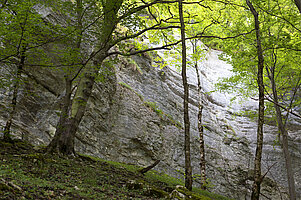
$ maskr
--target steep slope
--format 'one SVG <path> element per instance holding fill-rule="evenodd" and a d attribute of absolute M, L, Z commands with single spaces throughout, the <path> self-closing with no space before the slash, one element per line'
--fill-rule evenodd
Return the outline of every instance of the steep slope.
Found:
<path fill-rule="evenodd" d="M 0 158 L 1 162 L 0 169 L 0 199 L 6 200 L 25 199 L 104 199 L 122 199 L 126 200 L 131 199 L 142 199 L 146 200 L 165 199 L 175 199 L 180 200 L 184 198 L 194 200 L 231 200 L 225 197 L 193 188 L 193 193 L 184 188 L 183 183 L 179 180 L 153 170 L 141 175 L 139 171 L 140 167 L 133 165 L 127 165 L 123 163 L 108 161 L 89 156 L 81 155 L 74 158 L 62 158 L 56 155 L 43 154 L 43 148 L 35 146 L 19 140 L 14 140 L 13 143 L 6 143 L 0 140 Z"/>

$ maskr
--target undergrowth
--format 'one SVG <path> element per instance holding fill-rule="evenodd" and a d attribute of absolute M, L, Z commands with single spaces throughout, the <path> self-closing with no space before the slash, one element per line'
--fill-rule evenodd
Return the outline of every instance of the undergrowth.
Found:
<path fill-rule="evenodd" d="M 151 199 L 170 199 L 170 195 L 173 190 L 184 183 L 180 180 L 152 170 L 143 175 L 137 171 L 142 167 L 104 160 L 86 155 L 80 155 L 74 158 L 61 157 L 57 155 L 52 155 L 44 154 L 43 150 L 21 141 L 17 141 L 13 144 L 2 142 L 0 139 L 0 199 L 104 199 L 108 200 L 113 199 L 140 199 L 144 200 Z M 195 188 L 193 192 L 186 191 L 182 186 L 178 191 L 180 190 L 184 193 L 189 195 L 190 199 L 205 199 L 227 200 L 227 198 L 199 190 Z"/>

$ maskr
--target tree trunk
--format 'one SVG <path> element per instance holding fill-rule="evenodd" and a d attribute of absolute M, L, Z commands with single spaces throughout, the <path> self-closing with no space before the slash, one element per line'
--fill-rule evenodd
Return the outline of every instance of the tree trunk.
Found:
<path fill-rule="evenodd" d="M 195 62 L 195 66 L 197 77 L 197 81 L 198 81 L 197 85 L 198 85 L 197 89 L 198 93 L 198 126 L 200 145 L 200 165 L 201 185 L 201 189 L 205 190 L 206 188 L 207 181 L 206 178 L 206 168 L 205 151 L 204 138 L 204 134 L 202 122 L 202 116 L 203 106 L 201 96 L 201 82 L 199 73 L 197 59 Z M 193 53 L 197 53 L 196 44 L 195 42 L 193 45 Z"/>
<path fill-rule="evenodd" d="M 179 11 L 181 28 L 181 32 L 182 50 L 182 77 L 184 89 L 184 121 L 185 139 L 184 143 L 185 159 L 185 186 L 188 190 L 192 191 L 192 171 L 190 153 L 190 132 L 189 111 L 188 103 L 189 95 L 189 90 L 187 81 L 186 68 L 186 53 L 185 32 L 185 27 L 183 15 L 183 5 L 182 0 L 179 0 Z"/>
<path fill-rule="evenodd" d="M 116 28 L 117 20 L 117 13 L 120 8 L 123 1 L 121 0 L 115 0 L 113 1 L 106 1 L 103 6 L 104 6 L 104 18 L 102 26 L 100 33 L 99 42 L 97 46 L 98 51 L 92 53 L 92 57 L 91 61 L 84 65 L 81 74 L 82 75 L 77 88 L 76 92 L 74 96 L 73 101 L 71 101 L 71 83 L 66 82 L 66 93 L 63 109 L 57 127 L 54 138 L 53 139 L 48 146 L 48 152 L 55 152 L 60 153 L 66 155 L 75 155 L 74 146 L 75 135 L 77 131 L 82 118 L 85 112 L 87 103 L 92 93 L 93 86 L 95 82 L 95 79 L 98 75 L 98 73 L 102 66 L 103 61 L 106 57 L 110 44 L 113 30 Z M 78 28 L 82 27 L 81 26 L 81 21 L 78 21 Z M 82 5 L 78 5 L 78 10 L 82 9 Z M 82 0 L 77 0 L 77 3 L 81 4 Z M 80 47 L 79 42 L 78 42 L 76 47 Z M 81 20 L 81 17 L 78 17 L 78 20 Z M 81 36 L 77 39 L 80 40 Z M 67 91 L 70 90 L 70 93 Z"/>
<path fill-rule="evenodd" d="M 281 133 L 282 137 L 282 147 L 284 155 L 286 166 L 288 182 L 290 200 L 296 200 L 295 184 L 294 177 L 294 176 L 290 154 L 288 150 L 288 134 L 284 124 L 283 123 L 281 111 L 279 106 L 278 97 L 275 80 L 275 67 L 271 67 L 271 74 L 270 78 L 272 89 L 273 95 L 274 105 L 276 112 L 277 121 L 278 125 L 278 131 Z"/>
<path fill-rule="evenodd" d="M 67 138 L 69 134 L 62 134 L 66 131 L 67 133 L 68 125 L 68 121 L 70 121 L 69 116 L 70 109 L 71 103 L 71 97 L 72 81 L 67 77 L 65 77 L 65 85 L 66 83 L 65 94 L 64 99 L 62 104 L 63 104 L 58 124 L 57 125 L 55 135 L 51 142 L 50 143 L 47 148 L 47 152 L 51 153 L 56 152 L 56 153 L 69 154 L 74 154 L 74 145 L 67 148 L 68 144 L 64 142 L 66 138 Z M 71 138 L 69 138 L 69 141 L 75 140 L 74 139 L 71 134 Z"/>
<path fill-rule="evenodd" d="M 71 69 L 67 67 L 65 77 L 65 94 L 59 121 L 57 125 L 55 135 L 54 137 L 48 146 L 47 152 L 51 153 L 55 152 L 67 155 L 75 155 L 74 144 L 75 134 L 77 130 L 76 123 L 80 124 L 74 118 L 70 117 L 70 111 L 72 104 L 71 95 L 72 97 L 72 84 L 73 80 L 72 75 L 73 74 Z M 82 0 L 76 0 L 77 10 L 76 8 L 77 18 L 77 24 L 76 29 L 78 33 L 77 33 L 75 46 L 79 57 L 80 55 L 80 51 L 82 36 L 82 13 L 83 11 Z"/>
<path fill-rule="evenodd" d="M 255 159 L 254 174 L 254 183 L 253 183 L 251 199 L 254 200 L 259 200 L 260 192 L 260 188 L 262 180 L 261 169 L 262 147 L 263 149 L 263 135 L 264 113 L 264 89 L 263 78 L 264 60 L 262 48 L 261 44 L 260 31 L 259 23 L 258 14 L 253 6 L 250 2 L 249 0 L 245 0 L 250 9 L 254 17 L 256 34 L 258 65 L 257 80 L 259 91 L 259 105 L 258 120 L 257 139 L 257 143 Z"/>
<path fill-rule="evenodd" d="M 203 106 L 200 101 L 202 100 L 199 100 L 198 107 L 198 127 L 200 142 L 200 162 L 201 180 L 201 189 L 206 189 L 206 181 L 207 183 L 206 176 L 206 166 L 205 153 L 204 136 L 202 121 L 202 116 Z M 199 76 L 198 78 L 198 86 L 199 84 Z M 200 90 L 200 88 L 197 89 Z M 200 93 L 200 91 L 198 92 Z M 200 94 L 198 95 L 200 96 Z"/>
<path fill-rule="evenodd" d="M 3 140 L 9 142 L 11 142 L 12 141 L 10 131 L 13 120 L 13 118 L 16 112 L 17 101 L 19 88 L 20 88 L 21 74 L 24 67 L 26 57 L 25 54 L 25 49 L 22 49 L 21 54 L 20 61 L 18 65 L 16 75 L 15 82 L 13 88 L 13 95 L 12 99 L 11 104 L 12 109 L 10 113 L 4 129 L 4 133 Z"/>

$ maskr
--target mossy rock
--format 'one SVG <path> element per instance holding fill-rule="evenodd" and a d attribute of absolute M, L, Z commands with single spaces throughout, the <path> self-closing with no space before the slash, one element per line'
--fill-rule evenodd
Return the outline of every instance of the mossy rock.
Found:
<path fill-rule="evenodd" d="M 151 186 L 146 182 L 142 180 L 129 180 L 126 185 L 128 189 L 135 190 L 141 190 L 143 195 L 148 196 L 160 198 L 166 198 L 168 197 L 168 193 L 163 190 L 156 187 Z"/>
<path fill-rule="evenodd" d="M 169 198 L 175 200 L 180 200 L 185 199 L 185 195 L 176 190 L 174 190 L 170 193 Z"/>
<path fill-rule="evenodd" d="M 181 193 L 185 195 L 185 198 L 183 199 L 196 200 L 211 200 L 211 198 L 195 193 L 192 192 L 183 187 L 178 187 L 176 190 Z"/>
<path fill-rule="evenodd" d="M 168 193 L 163 190 L 160 189 L 155 187 L 146 187 L 145 190 L 146 190 L 143 194 L 147 196 L 149 196 L 161 198 L 166 198 L 170 195 Z"/>
<path fill-rule="evenodd" d="M 139 189 L 143 189 L 144 187 L 144 183 L 141 181 L 134 180 L 130 180 L 126 183 L 126 187 L 129 189 L 136 189 L 134 190 Z"/>

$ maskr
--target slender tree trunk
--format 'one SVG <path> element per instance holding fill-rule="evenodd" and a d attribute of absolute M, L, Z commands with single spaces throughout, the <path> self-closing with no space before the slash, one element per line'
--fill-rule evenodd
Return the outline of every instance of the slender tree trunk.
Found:
<path fill-rule="evenodd" d="M 3 136 L 4 141 L 10 142 L 12 141 L 10 132 L 12 123 L 13 122 L 13 118 L 16 112 L 17 101 L 19 88 L 20 88 L 20 84 L 22 71 L 24 67 L 26 57 L 25 54 L 25 49 L 22 49 L 21 54 L 20 61 L 18 65 L 16 75 L 14 84 L 13 89 L 13 95 L 12 99 L 11 104 L 12 109 L 9 115 L 8 119 L 4 128 L 4 138 Z"/>
<path fill-rule="evenodd" d="M 197 59 L 195 62 L 195 66 L 197 77 L 197 83 L 198 101 L 198 127 L 200 142 L 200 164 L 201 182 L 201 189 L 205 190 L 207 181 L 206 178 L 206 168 L 205 151 L 204 138 L 204 134 L 202 122 L 202 116 L 203 106 L 201 96 L 201 82 L 199 73 Z M 192 44 L 193 46 L 193 52 L 194 54 L 197 53 L 196 42 Z"/>
<path fill-rule="evenodd" d="M 179 0 L 179 10 L 181 29 L 182 50 L 182 77 L 184 89 L 184 121 L 185 139 L 184 143 L 185 159 L 185 186 L 188 190 L 192 190 L 192 171 L 190 153 L 190 131 L 189 110 L 188 104 L 189 94 L 189 90 L 187 81 L 186 68 L 186 53 L 185 32 L 185 27 L 183 15 L 183 5 L 182 0 Z"/>
<path fill-rule="evenodd" d="M 277 121 L 278 125 L 278 131 L 281 133 L 282 137 L 282 147 L 284 155 L 286 166 L 288 182 L 290 200 L 296 200 L 295 183 L 294 179 L 294 175 L 292 165 L 290 154 L 288 150 L 288 134 L 284 124 L 283 123 L 281 111 L 279 106 L 278 97 L 275 80 L 275 67 L 271 67 L 271 72 L 270 79 L 272 88 L 274 103 L 275 101 L 274 105 L 276 112 Z"/>
<path fill-rule="evenodd" d="M 264 60 L 262 48 L 261 43 L 260 30 L 259 23 L 258 14 L 253 6 L 249 0 L 246 0 L 247 4 L 249 7 L 254 17 L 256 34 L 257 47 L 258 65 L 257 79 L 259 91 L 259 105 L 258 120 L 257 139 L 257 143 L 255 159 L 254 174 L 254 183 L 253 183 L 251 199 L 254 200 L 259 200 L 261 183 L 262 182 L 261 167 L 262 150 L 263 146 L 263 135 L 264 113 L 264 89 L 263 78 Z"/>
<path fill-rule="evenodd" d="M 206 176 L 206 167 L 205 152 L 204 135 L 203 127 L 202 122 L 202 116 L 203 106 L 201 102 L 201 99 L 199 99 L 198 108 L 198 127 L 200 142 L 200 161 L 201 179 L 201 189 L 206 189 L 206 181 L 207 183 Z M 199 75 L 197 75 L 198 77 L 198 90 L 199 98 L 201 98 L 200 84 L 200 80 Z M 197 74 L 198 74 L 198 70 L 197 70 Z M 196 70 L 197 68 L 197 66 L 196 65 Z"/>

